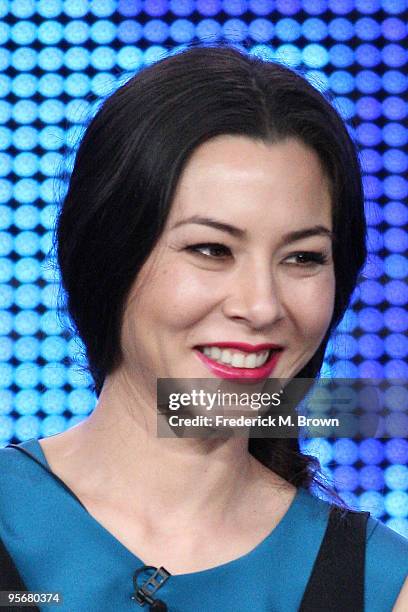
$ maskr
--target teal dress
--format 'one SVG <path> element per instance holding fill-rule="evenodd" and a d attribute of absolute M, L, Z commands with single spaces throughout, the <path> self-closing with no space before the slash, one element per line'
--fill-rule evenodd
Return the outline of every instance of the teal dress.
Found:
<path fill-rule="evenodd" d="M 60 606 L 39 606 L 41 610 L 57 610 L 64 612 L 135 611 L 142 608 L 130 598 L 134 591 L 132 578 L 135 571 L 146 564 L 132 553 L 93 517 L 66 488 L 31 458 L 13 448 L 2 448 L 0 452 L 0 536 L 28 589 L 32 591 L 59 592 L 64 600 Z M 292 504 L 280 522 L 263 541 L 248 553 L 230 562 L 203 571 L 171 576 L 155 595 L 166 602 L 169 612 L 297 612 L 327 526 L 330 505 L 299 488 Z M 367 526 L 365 589 L 365 612 L 390 612 L 408 573 L 408 541 L 371 516 Z M 38 441 L 33 439 L 20 444 L 49 468 Z"/>

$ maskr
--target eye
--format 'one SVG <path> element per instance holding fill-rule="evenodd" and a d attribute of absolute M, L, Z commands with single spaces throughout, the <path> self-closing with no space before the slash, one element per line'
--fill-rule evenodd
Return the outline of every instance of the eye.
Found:
<path fill-rule="evenodd" d="M 303 267 L 312 267 L 316 265 L 322 265 L 328 262 L 328 257 L 322 252 L 315 252 L 311 251 L 309 252 L 298 252 L 286 258 L 285 262 L 291 265 L 299 265 Z M 294 264 L 287 262 L 291 259 L 295 259 Z"/>
<path fill-rule="evenodd" d="M 229 248 L 219 243 L 201 243 L 187 246 L 186 249 L 187 250 L 207 258 L 217 259 L 221 259 L 226 256 L 230 256 L 231 252 Z M 206 255 L 201 251 L 206 250 L 213 254 Z"/>

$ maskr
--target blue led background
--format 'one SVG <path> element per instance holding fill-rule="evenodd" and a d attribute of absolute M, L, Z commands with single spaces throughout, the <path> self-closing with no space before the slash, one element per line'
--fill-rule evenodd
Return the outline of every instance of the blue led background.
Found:
<path fill-rule="evenodd" d="M 330 344 L 323 372 L 337 377 L 408 378 L 408 302 L 407 109 L 407 0 L 175 0 L 0 0 L 0 445 L 55 434 L 87 417 L 95 403 L 88 376 L 81 369 L 81 343 L 64 329 L 57 315 L 58 275 L 49 256 L 58 200 L 65 187 L 57 175 L 73 157 L 62 158 L 64 143 L 74 148 L 85 120 L 94 112 L 99 100 L 140 67 L 161 57 L 166 50 L 196 40 L 215 40 L 222 38 L 244 45 L 259 55 L 282 60 L 291 66 L 305 68 L 307 77 L 321 90 L 331 92 L 335 105 L 347 121 L 361 151 L 367 209 L 369 259 L 352 305 L 340 327 L 338 337 Z M 307 451 L 319 456 L 326 475 L 331 477 L 345 500 L 358 508 L 365 509 L 397 531 L 408 536 L 408 439 L 394 438 L 361 441 L 313 439 L 304 444 Z"/>

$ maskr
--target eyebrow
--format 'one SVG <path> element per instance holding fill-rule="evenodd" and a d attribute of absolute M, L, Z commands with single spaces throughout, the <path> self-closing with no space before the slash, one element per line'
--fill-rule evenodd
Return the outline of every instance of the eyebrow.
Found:
<path fill-rule="evenodd" d="M 212 218 L 195 215 L 173 225 L 171 230 L 186 224 L 197 224 L 207 226 L 227 233 L 238 238 L 245 238 L 247 234 L 246 230 L 241 229 L 228 223 L 222 222 Z M 293 242 L 313 236 L 323 235 L 329 237 L 332 241 L 335 234 L 326 227 L 322 225 L 315 225 L 307 228 L 292 231 L 283 235 L 281 240 L 284 244 Z"/>

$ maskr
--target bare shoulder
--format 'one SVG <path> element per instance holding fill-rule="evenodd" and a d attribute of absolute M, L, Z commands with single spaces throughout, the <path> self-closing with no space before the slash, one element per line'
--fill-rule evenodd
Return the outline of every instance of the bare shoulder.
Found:
<path fill-rule="evenodd" d="M 392 612 L 406 612 L 408 609 L 408 577 L 407 577 L 400 592 L 393 608 Z"/>

